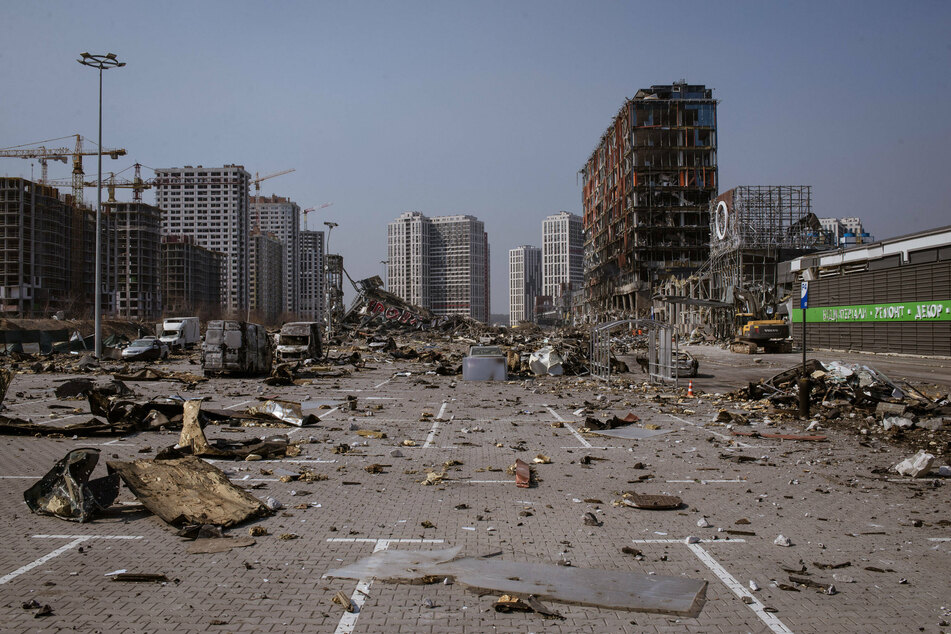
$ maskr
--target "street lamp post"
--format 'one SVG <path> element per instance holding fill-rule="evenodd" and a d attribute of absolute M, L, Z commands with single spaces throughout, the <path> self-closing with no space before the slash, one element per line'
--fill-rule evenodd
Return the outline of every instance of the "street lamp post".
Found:
<path fill-rule="evenodd" d="M 387 268 L 388 260 L 380 260 L 382 276 L 382 278 L 384 285 L 384 290 L 386 287 L 386 280 Z"/>
<path fill-rule="evenodd" d="M 94 303 L 94 327 L 95 355 L 97 359 L 101 359 L 102 345 L 101 318 L 101 257 L 102 163 L 102 76 L 103 70 L 125 66 L 125 63 L 118 61 L 115 53 L 109 53 L 105 55 L 94 55 L 84 51 L 77 61 L 82 64 L 99 70 L 98 148 L 98 169 L 95 248 Z"/>

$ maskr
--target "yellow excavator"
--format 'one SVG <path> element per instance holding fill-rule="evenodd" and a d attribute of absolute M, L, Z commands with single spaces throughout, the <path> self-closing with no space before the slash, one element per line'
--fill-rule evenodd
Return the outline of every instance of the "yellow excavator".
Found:
<path fill-rule="evenodd" d="M 738 353 L 753 354 L 757 353 L 761 350 L 766 353 L 787 353 L 792 351 L 792 343 L 790 339 L 790 325 L 785 319 L 769 319 L 759 301 L 750 291 L 734 286 L 733 293 L 735 300 L 740 300 L 745 304 L 743 312 L 737 312 L 735 316 L 736 330 L 736 337 L 730 346 L 731 351 Z"/>

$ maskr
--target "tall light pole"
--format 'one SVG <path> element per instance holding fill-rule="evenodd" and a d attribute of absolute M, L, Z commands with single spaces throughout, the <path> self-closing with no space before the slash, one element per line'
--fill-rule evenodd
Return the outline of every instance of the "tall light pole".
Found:
<path fill-rule="evenodd" d="M 381 267 L 382 271 L 382 278 L 384 285 L 384 290 L 386 287 L 386 277 L 388 260 L 383 259 L 385 260 L 380 260 Z"/>
<path fill-rule="evenodd" d="M 98 167 L 95 250 L 94 328 L 95 354 L 97 359 L 101 359 L 102 345 L 101 318 L 101 220 L 102 203 L 101 199 L 102 187 L 102 78 L 103 70 L 125 66 L 125 63 L 118 61 L 115 53 L 109 53 L 105 55 L 94 55 L 84 51 L 77 61 L 82 64 L 99 70 L 98 153 Z"/>

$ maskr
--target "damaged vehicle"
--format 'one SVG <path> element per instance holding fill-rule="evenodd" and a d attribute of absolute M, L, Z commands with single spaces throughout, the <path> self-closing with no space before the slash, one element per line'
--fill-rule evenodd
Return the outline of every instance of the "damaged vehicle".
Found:
<path fill-rule="evenodd" d="M 676 372 L 676 376 L 686 378 L 694 378 L 698 376 L 699 362 L 691 353 L 682 350 L 678 350 L 676 356 L 675 364 Z"/>
<path fill-rule="evenodd" d="M 278 336 L 277 351 L 277 358 L 279 362 L 291 362 L 311 360 L 316 361 L 322 354 L 320 333 L 321 325 L 317 322 L 290 322 L 283 325 Z"/>
<path fill-rule="evenodd" d="M 202 361 L 203 371 L 206 376 L 222 374 L 256 375 L 269 373 L 271 368 L 272 355 L 269 337 L 264 326 L 258 324 L 233 320 L 213 320 L 208 323 L 205 340 L 202 349 Z"/>
<path fill-rule="evenodd" d="M 169 349 L 167 345 L 155 337 L 145 337 L 134 341 L 127 347 L 123 349 L 121 355 L 123 360 L 132 361 L 168 359 Z"/>

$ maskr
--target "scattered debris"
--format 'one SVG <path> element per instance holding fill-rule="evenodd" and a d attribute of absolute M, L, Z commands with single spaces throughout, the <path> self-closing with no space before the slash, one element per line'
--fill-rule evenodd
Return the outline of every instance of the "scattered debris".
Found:
<path fill-rule="evenodd" d="M 222 471 L 193 455 L 169 460 L 143 459 L 130 462 L 107 462 L 109 470 L 118 474 L 140 502 L 149 510 L 168 523 L 177 526 L 189 524 L 213 524 L 225 527 L 233 526 L 254 518 L 265 516 L 270 512 L 259 500 L 233 485 Z"/>
<path fill-rule="evenodd" d="M 387 582 L 417 582 L 425 578 L 452 578 L 476 591 L 493 592 L 519 596 L 531 596 L 573 604 L 616 609 L 690 616 L 697 616 L 705 603 L 706 582 L 685 577 L 675 577 L 500 560 L 496 558 L 474 557 L 457 558 L 462 547 L 429 551 L 387 550 L 378 552 L 342 568 L 328 571 L 325 577 L 353 579 L 375 578 Z"/>
<path fill-rule="evenodd" d="M 353 603 L 343 592 L 339 591 L 334 594 L 331 600 L 334 603 L 342 606 L 347 612 L 352 613 L 356 611 L 355 605 Z"/>
<path fill-rule="evenodd" d="M 681 497 L 663 494 L 639 494 L 632 491 L 622 493 L 622 498 L 614 505 L 622 505 L 640 509 L 651 510 L 667 510 L 680 508 L 683 503 Z"/>
<path fill-rule="evenodd" d="M 929 472 L 935 460 L 935 456 L 924 451 L 920 451 L 913 456 L 897 464 L 894 468 L 899 474 L 915 478 L 925 475 Z"/>
<path fill-rule="evenodd" d="M 58 461 L 44 477 L 24 492 L 24 499 L 33 513 L 53 515 L 63 519 L 80 522 L 90 521 L 96 514 L 108 508 L 118 496 L 119 488 L 118 476 L 112 474 L 93 480 L 89 479 L 99 460 L 100 450 L 92 448 L 83 448 L 70 451 L 65 457 Z"/>
<path fill-rule="evenodd" d="M 166 575 L 155 573 L 136 573 L 120 572 L 112 576 L 112 582 L 131 582 L 135 583 L 140 582 L 167 583 L 169 580 Z"/>
<path fill-rule="evenodd" d="M 234 548 L 241 548 L 251 546 L 257 541 L 250 537 L 230 537 L 226 536 L 222 538 L 201 538 L 197 539 L 190 544 L 186 550 L 187 554 L 213 554 L 226 552 Z"/>
<path fill-rule="evenodd" d="M 178 458 L 188 455 L 235 460 L 262 459 L 279 458 L 285 456 L 288 450 L 288 436 L 273 436 L 263 439 L 256 438 L 244 441 L 237 441 L 226 439 L 216 439 L 213 443 L 209 443 L 202 429 L 200 414 L 201 400 L 187 400 L 183 406 L 182 431 L 177 445 L 164 450 L 157 455 L 158 459 Z"/>
<path fill-rule="evenodd" d="M 516 486 L 520 488 L 528 488 L 531 486 L 532 474 L 531 466 L 520 459 L 516 459 L 515 466 Z"/>

